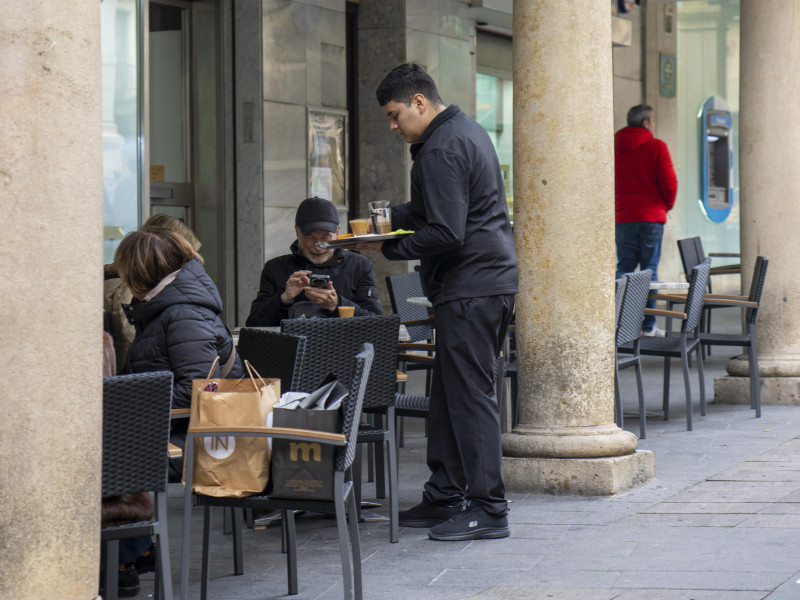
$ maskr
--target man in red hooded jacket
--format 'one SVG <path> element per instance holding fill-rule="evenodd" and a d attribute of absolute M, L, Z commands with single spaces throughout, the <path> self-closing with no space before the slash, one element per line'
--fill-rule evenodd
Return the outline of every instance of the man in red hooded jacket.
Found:
<path fill-rule="evenodd" d="M 631 108 L 627 115 L 628 126 L 615 133 L 615 195 L 617 266 L 616 277 L 640 269 L 652 269 L 656 281 L 664 227 L 667 217 L 667 212 L 673 208 L 677 191 L 677 180 L 667 146 L 664 142 L 653 137 L 654 125 L 653 108 L 647 105 L 638 105 Z M 655 327 L 655 317 L 647 315 L 642 323 L 642 335 L 663 336 L 665 331 Z M 649 301 L 647 306 L 654 307 L 654 301 Z"/>

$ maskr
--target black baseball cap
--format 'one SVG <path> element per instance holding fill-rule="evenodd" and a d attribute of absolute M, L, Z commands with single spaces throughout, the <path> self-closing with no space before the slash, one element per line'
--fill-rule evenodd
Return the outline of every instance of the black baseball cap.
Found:
<path fill-rule="evenodd" d="M 298 208 L 296 213 L 295 224 L 300 230 L 303 235 L 309 235 L 315 231 L 323 230 L 336 233 L 339 226 L 339 217 L 338 212 L 334 204 L 328 200 L 317 197 L 311 197 L 302 201 Z"/>

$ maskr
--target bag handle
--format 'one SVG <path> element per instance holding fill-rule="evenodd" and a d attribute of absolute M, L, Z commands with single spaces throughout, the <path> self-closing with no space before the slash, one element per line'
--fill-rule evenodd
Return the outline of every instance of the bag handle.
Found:
<path fill-rule="evenodd" d="M 211 379 L 214 372 L 218 364 L 219 360 L 219 356 L 217 356 L 214 360 L 209 371 L 204 383 L 203 388 L 207 385 L 209 380 Z"/>
<path fill-rule="evenodd" d="M 250 363 L 248 360 L 244 360 L 244 365 L 247 371 L 256 391 L 260 391 L 255 379 L 257 378 L 261 381 L 262 386 L 266 387 L 267 385 L 264 379 Z M 204 383 L 203 388 L 205 388 L 212 376 L 220 360 L 218 355 L 213 362 Z"/>
<path fill-rule="evenodd" d="M 248 360 L 244 360 L 244 365 L 247 370 L 250 377 L 255 386 L 255 376 L 261 381 L 262 386 L 266 387 L 267 385 L 263 378 Z M 256 389 L 258 392 L 258 388 L 256 385 Z"/>

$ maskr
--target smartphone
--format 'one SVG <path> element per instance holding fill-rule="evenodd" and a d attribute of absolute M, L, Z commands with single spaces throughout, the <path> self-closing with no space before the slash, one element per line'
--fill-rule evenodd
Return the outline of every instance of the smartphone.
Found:
<path fill-rule="evenodd" d="M 311 274 L 309 277 L 310 287 L 320 288 L 327 289 L 330 279 L 330 275 Z"/>

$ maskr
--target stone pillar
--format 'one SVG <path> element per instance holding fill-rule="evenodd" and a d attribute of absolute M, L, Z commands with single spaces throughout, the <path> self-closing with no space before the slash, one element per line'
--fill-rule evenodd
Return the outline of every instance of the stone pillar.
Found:
<path fill-rule="evenodd" d="M 646 481 L 654 475 L 654 454 L 636 451 L 637 438 L 613 423 L 614 291 L 615 252 L 614 231 L 613 120 L 610 11 L 607 4 L 594 1 L 552 2 L 545 0 L 514 0 L 514 162 L 515 234 L 520 266 L 520 287 L 517 299 L 518 396 L 520 424 L 503 438 L 505 481 L 510 491 L 539 491 L 595 494 L 614 493 Z"/>
<path fill-rule="evenodd" d="M 796 99 L 800 96 L 800 63 L 787 58 L 800 55 L 800 24 L 790 16 L 800 14 L 800 0 L 773 0 L 767 9 L 759 0 L 741 0 L 740 109 L 740 170 L 742 282 L 745 292 L 749 286 L 756 257 L 761 254 L 770 260 L 759 316 L 757 336 L 762 404 L 800 404 L 800 279 L 797 275 L 796 259 L 800 252 L 800 239 L 796 233 L 800 225 L 800 212 L 797 208 L 796 182 L 800 174 L 800 158 L 791 150 L 800 138 L 800 121 L 786 117 L 795 110 Z M 715 402 L 749 403 L 748 364 L 746 360 L 733 360 L 727 366 L 731 376 L 715 380 Z"/>
<path fill-rule="evenodd" d="M 0 79 L 3 83 L 0 116 L 0 200 L 4 227 L 0 236 L 0 380 L 3 384 L 0 472 L 4 474 L 0 490 L 0 554 L 0 597 L 21 600 L 48 598 L 96 599 L 98 587 L 102 411 L 102 146 L 100 9 L 97 0 L 26 2 L 23 10 L 13 10 L 6 1 L 0 25 Z"/>

